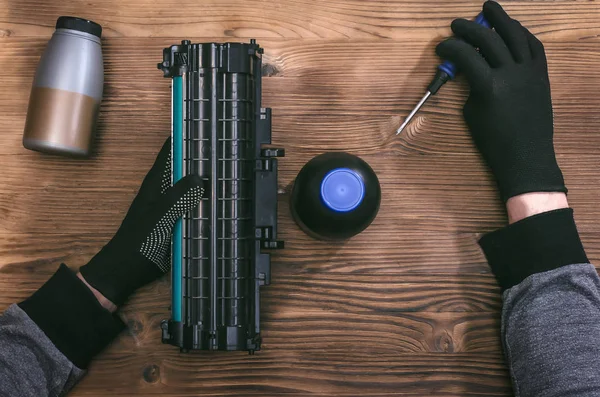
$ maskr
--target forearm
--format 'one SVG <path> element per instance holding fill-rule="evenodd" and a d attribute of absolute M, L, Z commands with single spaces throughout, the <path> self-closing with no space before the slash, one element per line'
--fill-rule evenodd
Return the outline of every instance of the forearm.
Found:
<path fill-rule="evenodd" d="M 567 190 L 554 150 L 554 128 L 550 82 L 544 46 L 528 29 L 508 15 L 496 1 L 486 1 L 482 12 L 488 26 L 462 19 L 453 21 L 452 29 L 456 36 L 439 44 L 436 50 L 441 57 L 454 63 L 464 74 L 470 86 L 470 94 L 462 112 L 476 145 L 495 176 L 501 197 L 506 204 L 511 225 L 482 237 L 480 242 L 491 268 L 504 292 L 503 327 L 502 336 L 517 396 L 600 396 L 600 374 L 595 357 L 600 357 L 599 336 L 600 311 L 598 277 L 585 254 L 565 194 Z"/>
<path fill-rule="evenodd" d="M 50 340 L 19 306 L 12 304 L 0 317 L 0 396 L 61 396 L 73 387 L 85 372 L 73 364 Z"/>
<path fill-rule="evenodd" d="M 0 395 L 21 396 L 55 396 L 64 395 L 82 376 L 90 360 L 117 336 L 124 326 L 121 320 L 101 305 L 98 298 L 86 283 L 63 264 L 53 277 L 29 298 L 18 305 L 11 306 L 0 318 Z"/>
<path fill-rule="evenodd" d="M 514 197 L 507 204 L 510 226 L 485 236 L 480 242 L 504 291 L 504 303 L 502 315 L 502 338 L 516 396 L 564 396 L 597 396 L 600 392 L 600 346 L 597 342 L 600 338 L 600 280 L 593 266 L 589 264 L 579 238 L 565 195 L 561 193 L 536 193 Z"/>
<path fill-rule="evenodd" d="M 516 397 L 534 396 L 547 397 L 596 396 L 600 395 L 600 297 L 600 281 L 594 267 L 589 264 L 575 264 L 531 276 L 516 286 L 505 291 L 502 318 L 502 338 L 507 362 L 509 366 Z"/>
<path fill-rule="evenodd" d="M 96 289 L 91 286 L 85 279 L 81 273 L 77 273 L 77 276 L 92 293 L 99 303 L 104 308 L 113 314 L 117 310 L 117 306 L 103 295 Z"/>
<path fill-rule="evenodd" d="M 551 211 L 569 208 L 566 194 L 561 192 L 533 192 L 515 196 L 509 199 L 506 204 L 507 212 L 509 220 L 509 224 L 515 223 L 529 217 Z"/>

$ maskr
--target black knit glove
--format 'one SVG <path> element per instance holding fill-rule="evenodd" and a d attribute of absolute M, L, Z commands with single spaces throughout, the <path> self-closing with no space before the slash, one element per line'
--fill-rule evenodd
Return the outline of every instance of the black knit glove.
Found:
<path fill-rule="evenodd" d="M 88 283 L 116 305 L 123 303 L 130 294 L 140 287 L 156 279 L 169 270 L 171 265 L 170 252 L 172 229 L 177 219 L 198 205 L 204 193 L 202 180 L 196 175 L 186 176 L 171 188 L 170 139 L 167 139 L 153 166 L 147 175 L 123 222 L 113 239 L 86 265 L 80 268 L 80 272 Z"/>
<path fill-rule="evenodd" d="M 458 38 L 451 38 L 439 44 L 436 51 L 439 56 L 453 62 L 466 77 L 471 89 L 469 98 L 464 107 L 464 116 L 472 134 L 475 143 L 492 170 L 497 180 L 502 197 L 505 201 L 514 196 L 529 192 L 566 192 L 563 177 L 556 161 L 553 145 L 553 118 L 550 88 L 544 47 L 540 41 L 517 21 L 510 18 L 498 3 L 489 1 L 483 5 L 484 15 L 494 30 L 479 25 L 472 21 L 458 19 L 452 22 L 452 30 Z"/>

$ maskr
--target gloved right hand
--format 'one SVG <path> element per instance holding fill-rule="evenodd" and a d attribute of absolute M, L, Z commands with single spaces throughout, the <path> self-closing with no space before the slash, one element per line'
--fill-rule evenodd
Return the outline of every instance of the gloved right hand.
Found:
<path fill-rule="evenodd" d="M 436 51 L 439 56 L 454 63 L 466 77 L 470 86 L 470 95 L 464 107 L 464 116 L 475 143 L 495 175 L 503 200 L 528 192 L 567 192 L 562 174 L 556 161 L 553 143 L 553 118 L 550 87 L 545 53 L 542 43 L 516 20 L 510 18 L 498 3 L 489 0 L 483 7 L 483 13 L 493 30 L 464 19 L 454 20 L 451 27 L 456 36 L 439 44 Z"/>

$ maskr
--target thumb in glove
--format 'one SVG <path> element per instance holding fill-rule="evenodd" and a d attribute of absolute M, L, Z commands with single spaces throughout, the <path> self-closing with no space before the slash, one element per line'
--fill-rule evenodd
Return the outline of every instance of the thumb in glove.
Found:
<path fill-rule="evenodd" d="M 171 144 L 169 138 L 163 146 L 154 165 L 146 177 L 123 222 L 113 238 L 89 263 L 79 269 L 86 281 L 108 299 L 118 305 L 124 302 L 130 294 L 140 287 L 155 280 L 170 270 L 171 264 L 170 252 L 172 231 L 177 219 L 198 206 L 204 194 L 202 179 L 196 175 L 186 176 L 171 187 Z"/>

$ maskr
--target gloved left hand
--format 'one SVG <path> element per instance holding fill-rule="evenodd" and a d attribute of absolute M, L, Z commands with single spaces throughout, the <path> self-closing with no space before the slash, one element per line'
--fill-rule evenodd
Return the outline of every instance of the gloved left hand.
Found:
<path fill-rule="evenodd" d="M 166 140 L 153 166 L 145 178 L 139 191 L 118 231 L 108 244 L 84 266 L 79 269 L 86 281 L 112 302 L 118 305 L 122 303 L 138 288 L 158 278 L 170 270 L 171 264 L 170 252 L 172 229 L 177 219 L 192 209 L 198 206 L 204 193 L 203 182 L 199 176 L 191 175 L 185 177 L 171 187 L 171 148 L 170 139 Z"/>

